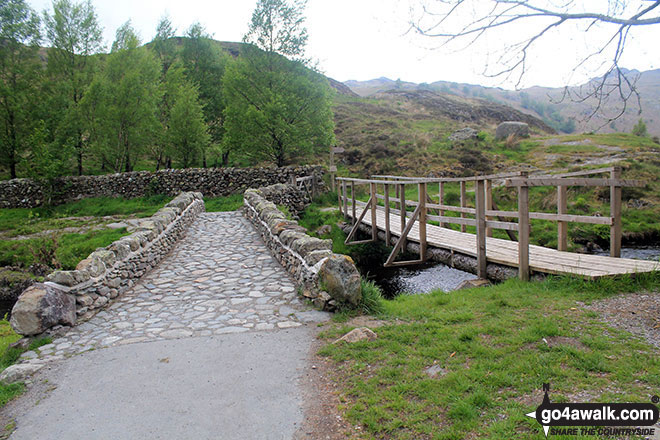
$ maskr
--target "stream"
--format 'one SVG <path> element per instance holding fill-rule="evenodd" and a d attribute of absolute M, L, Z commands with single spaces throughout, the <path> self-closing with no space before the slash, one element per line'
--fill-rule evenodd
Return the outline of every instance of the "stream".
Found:
<path fill-rule="evenodd" d="M 389 299 L 401 294 L 408 294 L 427 293 L 437 289 L 447 292 L 454 290 L 464 281 L 478 278 L 473 274 L 465 272 L 437 263 L 426 263 L 414 266 L 385 268 L 380 265 L 367 268 L 361 268 L 362 272 L 367 274 L 367 278 L 371 280 L 382 289 L 384 297 Z M 660 246 L 636 246 L 622 248 L 622 258 L 649 260 L 660 260 Z M 598 251 L 595 255 L 609 255 L 609 251 Z"/>

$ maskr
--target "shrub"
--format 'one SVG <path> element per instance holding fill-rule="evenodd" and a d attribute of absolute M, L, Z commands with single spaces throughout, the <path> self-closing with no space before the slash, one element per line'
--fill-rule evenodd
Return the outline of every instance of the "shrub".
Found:
<path fill-rule="evenodd" d="M 638 136 L 642 137 L 646 137 L 648 136 L 647 127 L 644 121 L 640 118 L 636 125 L 634 126 L 632 130 L 632 134 Z"/>

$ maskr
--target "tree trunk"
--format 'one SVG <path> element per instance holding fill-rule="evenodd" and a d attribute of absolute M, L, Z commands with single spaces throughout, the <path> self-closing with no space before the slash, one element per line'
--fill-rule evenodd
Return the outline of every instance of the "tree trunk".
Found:
<path fill-rule="evenodd" d="M 229 163 L 229 158 L 230 152 L 228 151 L 222 153 L 222 165 L 223 167 L 227 167 Z"/>

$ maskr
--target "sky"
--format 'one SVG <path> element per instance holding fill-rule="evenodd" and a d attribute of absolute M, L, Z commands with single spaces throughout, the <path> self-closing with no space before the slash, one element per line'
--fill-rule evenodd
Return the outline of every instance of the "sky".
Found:
<path fill-rule="evenodd" d="M 442 80 L 512 89 L 537 85 L 551 87 L 580 84 L 602 72 L 603 67 L 597 60 L 574 73 L 573 68 L 577 62 L 593 50 L 593 37 L 607 37 L 611 31 L 603 26 L 592 28 L 588 34 L 570 27 L 549 35 L 530 54 L 530 67 L 519 84 L 518 77 L 510 78 L 484 76 L 484 67 L 497 68 L 498 50 L 519 33 L 536 29 L 540 23 L 530 23 L 506 33 L 493 36 L 467 48 L 462 46 L 442 47 L 437 39 L 421 36 L 409 31 L 410 18 L 418 16 L 418 0 L 308 0 L 305 16 L 309 37 L 307 54 L 317 61 L 320 68 L 326 75 L 340 81 L 353 80 L 367 80 L 380 77 L 420 83 Z M 181 36 L 193 22 L 199 21 L 217 41 L 240 41 L 246 30 L 257 0 L 93 0 L 100 24 L 103 28 L 106 47 L 110 47 L 117 28 L 129 19 L 145 43 L 153 38 L 157 23 L 166 13 Z M 629 38 L 621 65 L 641 71 L 660 68 L 658 53 L 652 42 L 660 41 L 660 26 L 635 29 Z M 51 10 L 51 0 L 27 0 L 35 11 Z"/>

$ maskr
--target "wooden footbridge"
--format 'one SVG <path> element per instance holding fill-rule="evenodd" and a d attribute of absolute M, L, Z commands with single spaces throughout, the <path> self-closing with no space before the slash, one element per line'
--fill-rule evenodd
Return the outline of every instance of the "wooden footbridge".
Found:
<path fill-rule="evenodd" d="M 393 266 L 421 263 L 427 259 L 427 248 L 431 246 L 475 257 L 477 261 L 477 275 L 486 279 L 486 263 L 490 262 L 517 268 L 521 279 L 528 280 L 531 271 L 555 274 L 572 274 L 594 279 L 600 277 L 660 270 L 660 263 L 620 258 L 622 230 L 621 213 L 622 187 L 643 186 L 643 182 L 622 179 L 619 167 L 560 174 L 530 176 L 525 172 L 458 178 L 426 178 L 391 176 L 373 176 L 369 179 L 337 178 L 339 186 L 338 196 L 340 208 L 346 219 L 352 219 L 353 227 L 346 240 L 347 245 L 374 241 L 378 240 L 378 231 L 383 231 L 387 244 L 397 243 L 384 266 Z M 610 256 L 587 255 L 568 252 L 568 222 L 608 225 L 610 229 Z M 567 214 L 567 188 L 572 186 L 585 187 L 610 187 L 610 217 Z M 530 244 L 530 219 L 557 221 L 558 250 Z M 557 213 L 529 212 L 529 187 L 550 186 L 557 188 Z M 499 211 L 493 202 L 492 190 L 495 181 L 517 189 L 518 211 Z M 419 244 L 419 259 L 411 261 L 395 261 L 396 256 L 405 248 L 408 240 Z M 445 186 L 449 184 L 458 184 L 460 188 L 460 206 L 445 205 Z M 371 239 L 354 241 L 360 223 L 371 227 Z M 366 185 L 369 198 L 366 203 L 356 199 L 356 188 Z M 406 186 L 417 185 L 417 200 L 406 200 Z M 493 229 L 504 229 L 509 236 L 509 240 L 491 237 Z M 438 184 L 437 204 L 429 193 L 430 187 Z M 473 186 L 473 207 L 468 206 L 468 185 Z M 589 178 L 585 176 L 609 173 L 608 178 Z M 460 224 L 460 231 L 448 228 L 448 224 Z M 467 226 L 475 227 L 476 233 L 467 233 Z M 448 216 L 451 212 L 460 216 Z"/>

